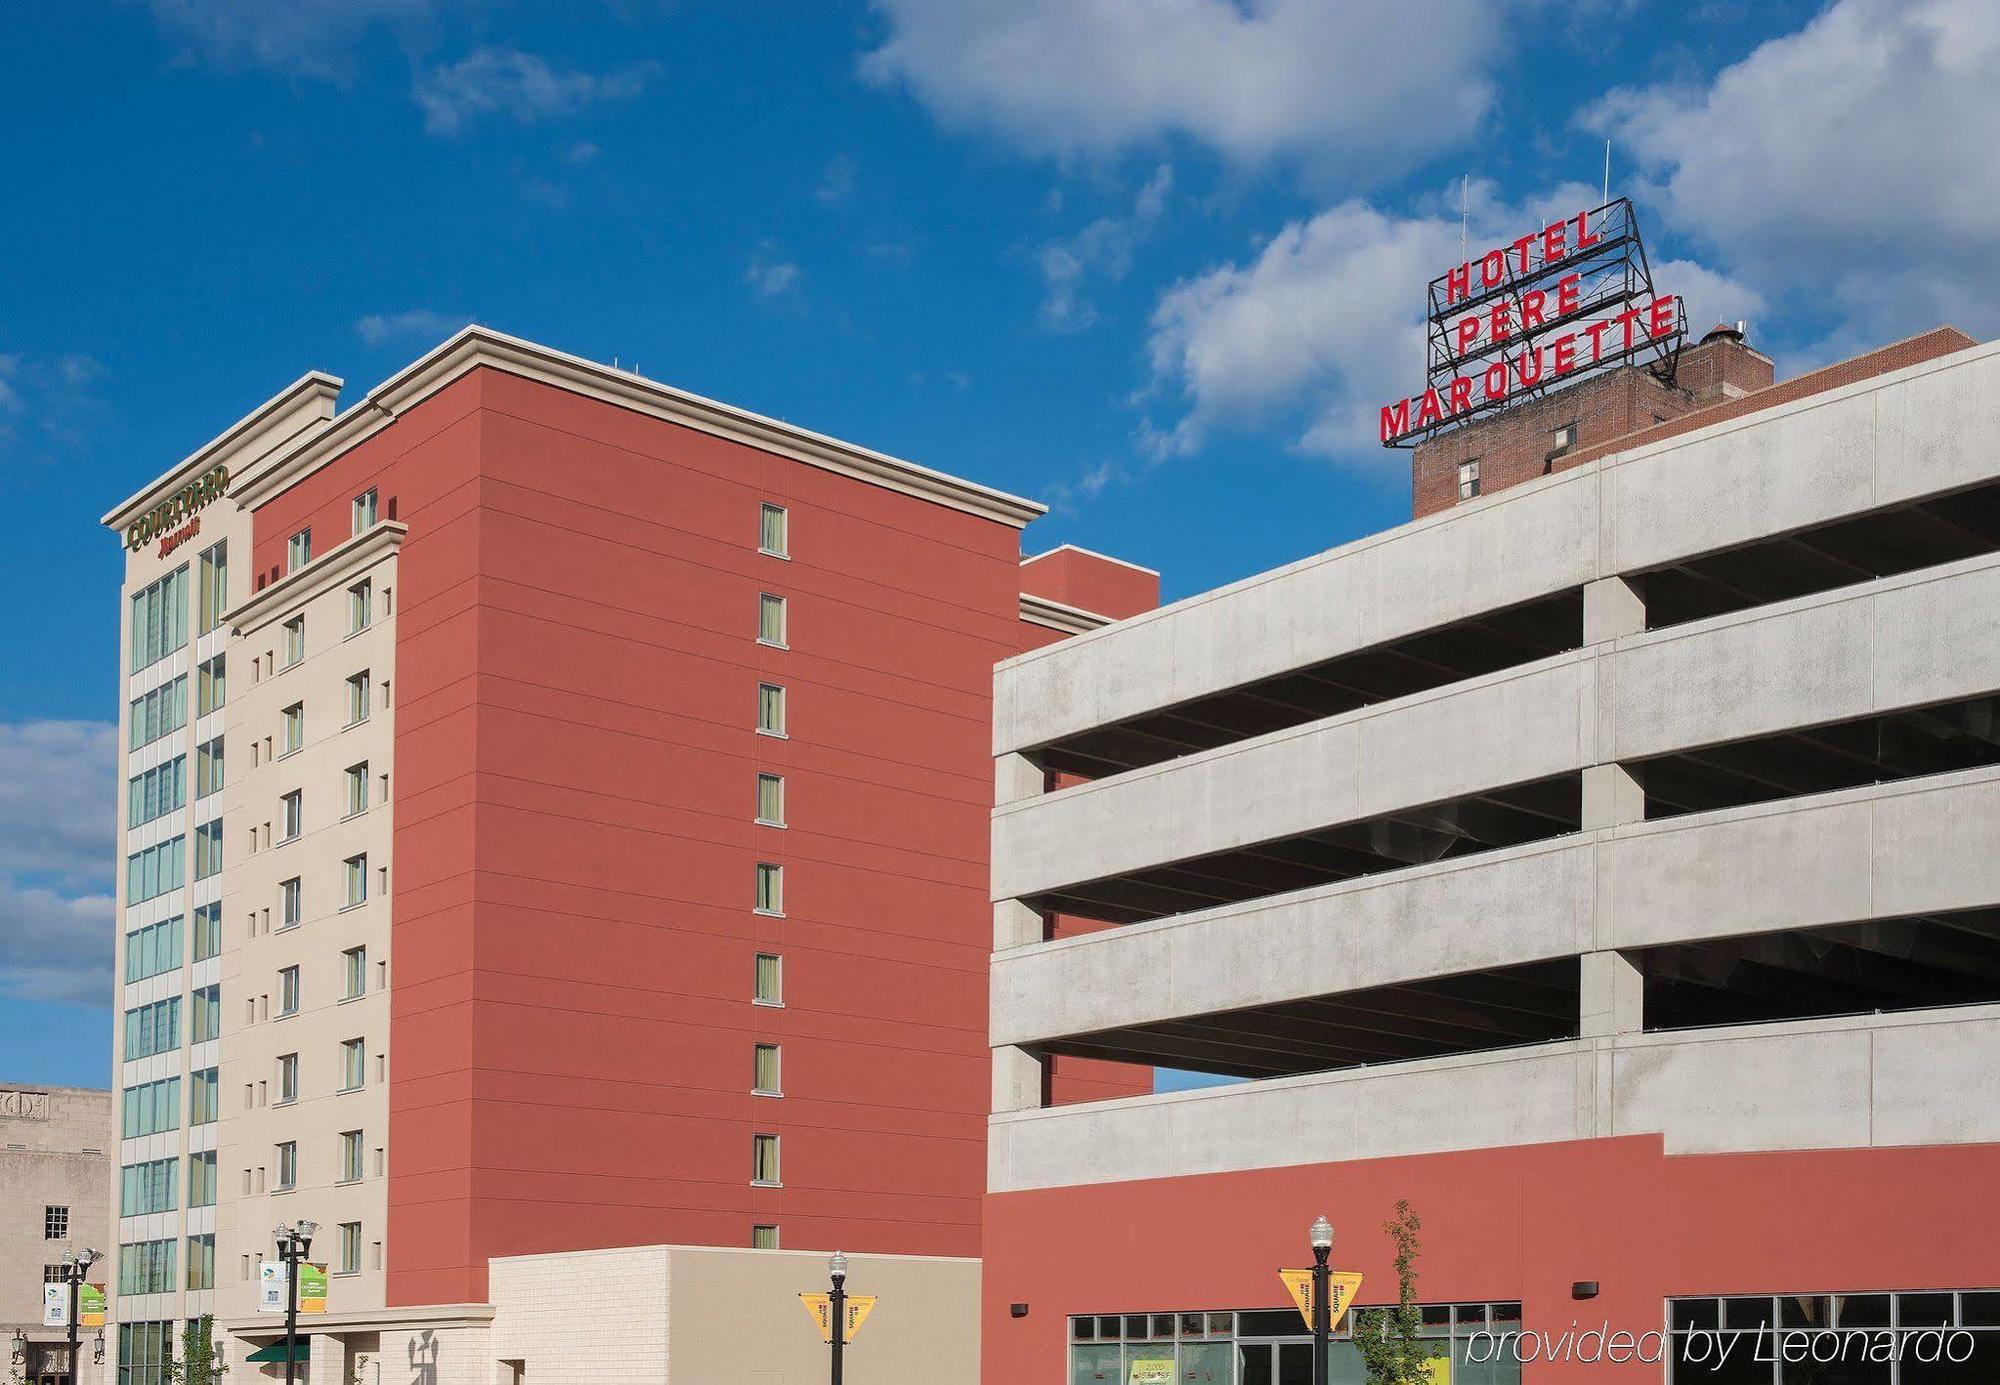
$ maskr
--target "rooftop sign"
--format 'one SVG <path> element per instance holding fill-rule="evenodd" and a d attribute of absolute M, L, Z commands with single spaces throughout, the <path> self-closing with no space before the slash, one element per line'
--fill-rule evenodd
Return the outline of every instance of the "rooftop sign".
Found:
<path fill-rule="evenodd" d="M 1446 271 L 1428 284 L 1427 385 L 1421 393 L 1381 408 L 1380 435 L 1384 446 L 1411 446 L 1448 427 L 1602 368 L 1629 363 L 1650 363 L 1670 380 L 1685 333 L 1684 311 L 1678 296 L 1656 294 L 1631 203 L 1623 198 L 1551 223 Z"/>

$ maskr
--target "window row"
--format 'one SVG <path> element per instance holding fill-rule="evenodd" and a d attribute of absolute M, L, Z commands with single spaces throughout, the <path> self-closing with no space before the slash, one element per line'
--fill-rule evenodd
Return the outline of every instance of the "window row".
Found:
<path fill-rule="evenodd" d="M 185 806 L 186 796 L 186 755 L 178 755 L 128 779 L 128 828 L 138 827 Z"/>
<path fill-rule="evenodd" d="M 169 1157 L 124 1166 L 121 1171 L 120 1217 L 175 1211 L 181 1188 L 177 1158 Z M 197 1151 L 189 1154 L 185 1188 L 187 1205 L 190 1209 L 215 1205 L 217 1189 L 215 1151 Z"/>
<path fill-rule="evenodd" d="M 130 597 L 130 671 L 136 673 L 150 667 L 185 646 L 188 638 L 187 565 L 183 564 Z"/>
<path fill-rule="evenodd" d="M 358 1129 L 338 1133 L 336 1144 L 335 1182 L 339 1184 L 359 1182 L 366 1176 L 364 1132 Z M 271 1191 L 291 1191 L 299 1186 L 299 1149 L 296 1139 L 276 1143 L 273 1148 Z M 265 1192 L 263 1169 L 253 1170 L 245 1169 L 245 1194 Z M 378 1146 L 375 1152 L 376 1175 L 383 1173 L 385 1150 Z"/>
<path fill-rule="evenodd" d="M 146 901 L 181 887 L 185 882 L 185 837 L 177 836 L 169 840 L 128 855 L 126 902 L 128 906 Z"/>
<path fill-rule="evenodd" d="M 371 488 L 353 497 L 350 503 L 350 537 L 357 536 L 374 527 L 378 521 L 379 506 L 377 488 Z M 312 529 L 308 525 L 290 536 L 287 543 L 286 572 L 296 571 L 312 560 Z"/>
<path fill-rule="evenodd" d="M 125 938 L 125 981 L 136 982 L 179 968 L 183 963 L 183 918 L 178 915 L 128 932 Z M 198 906 L 193 913 L 193 961 L 197 963 L 219 955 L 221 907 L 218 902 Z"/>
<path fill-rule="evenodd" d="M 244 1109 L 270 1105 L 282 1106 L 297 1102 L 302 1096 L 300 1054 L 288 1053 L 275 1058 L 273 1080 L 244 1083 Z M 367 1047 L 365 1038 L 357 1037 L 340 1042 L 338 1094 L 361 1090 L 367 1083 Z M 386 1079 L 386 1059 L 378 1053 L 376 1060 L 378 1082 Z"/>
<path fill-rule="evenodd" d="M 129 711 L 129 749 L 137 750 L 181 728 L 186 722 L 187 677 L 183 674 L 131 701 Z"/>
<path fill-rule="evenodd" d="M 179 1129 L 181 1078 L 173 1077 L 124 1088 L 122 1094 L 121 1138 L 136 1138 Z M 211 1123 L 219 1118 L 219 1078 L 217 1069 L 207 1068 L 190 1074 L 189 1113 L 189 1127 Z"/>
<path fill-rule="evenodd" d="M 246 998 L 246 1024 L 254 1024 L 274 1018 L 283 1019 L 298 1014 L 303 1007 L 304 993 L 301 965 L 295 964 L 279 968 L 275 980 L 276 1008 L 273 1012 L 271 993 Z M 367 993 L 367 947 L 358 945 L 341 952 L 341 992 L 337 998 L 341 1002 L 360 999 Z M 382 978 L 378 985 L 386 984 L 386 962 L 380 968 Z"/>

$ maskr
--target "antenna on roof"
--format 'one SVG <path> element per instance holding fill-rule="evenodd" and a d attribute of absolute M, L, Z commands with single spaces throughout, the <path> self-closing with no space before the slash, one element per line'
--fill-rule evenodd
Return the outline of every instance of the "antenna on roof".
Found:
<path fill-rule="evenodd" d="M 1603 187 L 1603 202 L 1609 203 L 1609 181 L 1611 165 L 1611 140 L 1607 137 L 1605 148 Z"/>

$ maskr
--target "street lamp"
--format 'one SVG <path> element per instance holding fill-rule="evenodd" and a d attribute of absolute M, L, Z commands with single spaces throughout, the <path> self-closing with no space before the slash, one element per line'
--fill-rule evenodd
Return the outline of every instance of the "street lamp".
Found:
<path fill-rule="evenodd" d="M 296 1378 L 296 1331 L 298 1266 L 309 1255 L 312 1237 L 318 1229 L 316 1223 L 301 1218 L 294 1227 L 280 1222 L 275 1230 L 279 1253 L 287 1268 L 286 1329 L 285 1341 L 286 1385 L 294 1385 Z"/>
<path fill-rule="evenodd" d="M 1331 1324 L 1328 1300 L 1329 1282 L 1329 1257 L 1334 1238 L 1333 1226 L 1322 1214 L 1309 1227 L 1309 1239 L 1314 1255 L 1312 1288 L 1313 1332 L 1312 1375 L 1313 1385 L 1328 1385 L 1328 1359 Z"/>
<path fill-rule="evenodd" d="M 846 1294 L 844 1287 L 848 1266 L 845 1254 L 837 1250 L 829 1260 L 829 1271 L 832 1285 L 830 1303 L 832 1333 L 831 1338 L 831 1385 L 842 1385 Z"/>
<path fill-rule="evenodd" d="M 85 1247 L 74 1251 L 66 1251 L 63 1256 L 62 1271 L 68 1290 L 67 1339 L 71 1382 L 80 1380 L 79 1304 L 80 1288 L 85 1280 L 91 1265 L 101 1257 L 95 1249 Z"/>

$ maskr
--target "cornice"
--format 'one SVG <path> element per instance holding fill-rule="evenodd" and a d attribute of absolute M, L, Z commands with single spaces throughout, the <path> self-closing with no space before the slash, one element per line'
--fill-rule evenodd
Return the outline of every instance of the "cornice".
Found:
<path fill-rule="evenodd" d="M 252 510 L 353 446 L 407 410 L 473 370 L 483 366 L 556 387 L 1019 528 L 1046 511 L 1039 503 L 661 384 L 637 375 L 475 325 L 469 326 L 371 391 L 365 400 L 305 444 L 237 476 L 229 493 Z"/>
<path fill-rule="evenodd" d="M 1026 622 L 1058 630 L 1070 634 L 1078 634 L 1114 623 L 1111 617 L 1023 591 L 1019 600 L 1020 619 Z"/>
<path fill-rule="evenodd" d="M 268 623 L 276 614 L 320 595 L 351 578 L 389 552 L 397 550 L 407 533 L 407 525 L 397 521 L 382 521 L 254 593 L 247 601 L 224 613 L 224 621 L 236 635 L 248 635 Z"/>

